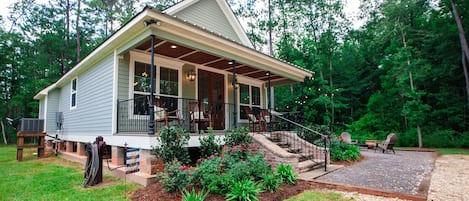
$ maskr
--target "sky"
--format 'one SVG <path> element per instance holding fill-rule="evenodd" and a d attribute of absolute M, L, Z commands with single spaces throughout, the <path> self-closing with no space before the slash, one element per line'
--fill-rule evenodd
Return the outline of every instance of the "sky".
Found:
<path fill-rule="evenodd" d="M 353 28 L 359 28 L 362 24 L 363 26 L 363 21 L 359 21 L 354 19 L 353 16 L 359 13 L 359 4 L 360 0 L 341 0 L 346 2 L 345 11 L 346 14 L 350 19 L 353 23 Z M 19 0 L 1 0 L 0 7 L 0 15 L 2 15 L 5 21 L 8 15 L 8 6 Z M 47 0 L 36 0 L 37 3 L 43 3 L 47 2 Z"/>

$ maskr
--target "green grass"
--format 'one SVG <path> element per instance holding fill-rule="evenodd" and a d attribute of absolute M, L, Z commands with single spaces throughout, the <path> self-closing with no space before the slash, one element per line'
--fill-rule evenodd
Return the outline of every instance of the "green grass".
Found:
<path fill-rule="evenodd" d="M 95 187 L 87 188 L 82 188 L 83 176 L 83 167 L 79 164 L 70 162 L 60 158 L 54 157 L 36 160 L 25 158 L 25 162 L 16 162 L 16 148 L 9 146 L 0 146 L 0 200 L 129 200 L 125 194 L 125 188 L 128 192 L 137 188 L 137 184 L 129 183 L 125 186 L 123 181 L 107 175 L 104 176 L 104 183 Z M 25 156 L 29 151 L 25 150 Z"/>
<path fill-rule="evenodd" d="M 454 154 L 463 155 L 469 155 L 469 149 L 464 149 L 448 148 L 438 148 L 434 150 L 438 151 L 440 154 L 445 155 L 456 155 Z"/>
<path fill-rule="evenodd" d="M 342 195 L 341 195 L 337 193 L 328 193 L 309 191 L 305 191 L 305 192 L 283 201 L 350 201 L 355 200 L 352 198 L 343 198 Z"/>

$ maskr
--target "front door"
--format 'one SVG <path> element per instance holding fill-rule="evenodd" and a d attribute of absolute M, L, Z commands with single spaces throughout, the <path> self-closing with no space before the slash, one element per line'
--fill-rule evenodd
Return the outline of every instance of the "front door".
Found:
<path fill-rule="evenodd" d="M 224 75 L 203 70 L 198 69 L 198 92 L 199 100 L 205 105 L 205 110 L 211 114 L 212 126 L 214 130 L 224 130 L 225 126 L 224 97 Z"/>

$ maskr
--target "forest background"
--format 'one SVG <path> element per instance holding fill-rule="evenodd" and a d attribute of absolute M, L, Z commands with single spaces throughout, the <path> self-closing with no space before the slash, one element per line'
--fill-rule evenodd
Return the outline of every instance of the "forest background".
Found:
<path fill-rule="evenodd" d="M 469 147 L 469 109 L 467 65 L 469 52 L 465 54 L 462 39 L 465 35 L 461 30 L 469 30 L 469 21 L 464 18 L 469 15 L 469 1 L 459 0 L 408 0 L 376 1 L 360 0 L 360 11 L 355 18 L 346 17 L 344 10 L 344 1 L 318 0 L 270 0 L 270 13 L 268 0 L 227 0 L 240 20 L 256 49 L 314 72 L 314 76 L 304 82 L 275 88 L 275 110 L 286 113 L 288 117 L 322 132 L 336 134 L 346 131 L 361 141 L 368 139 L 383 140 L 388 133 L 394 132 L 400 135 L 399 146 L 447 147 Z M 9 15 L 0 17 L 0 103 L 0 121 L 9 142 L 15 142 L 15 131 L 6 124 L 5 118 L 37 117 L 38 103 L 32 97 L 38 92 L 57 80 L 146 5 L 161 10 L 178 2 L 178 0 L 50 0 L 45 3 L 37 3 L 33 0 L 20 0 L 9 6 Z M 361 20 L 365 23 L 358 29 L 352 27 L 352 20 Z M 269 45 L 269 35 L 272 39 L 272 50 Z M 457 20 L 461 21 L 461 27 L 457 27 Z M 459 14 L 454 15 L 455 8 Z"/>

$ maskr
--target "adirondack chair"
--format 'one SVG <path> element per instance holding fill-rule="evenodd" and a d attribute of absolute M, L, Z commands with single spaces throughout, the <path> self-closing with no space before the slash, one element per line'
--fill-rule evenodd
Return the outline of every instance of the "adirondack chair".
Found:
<path fill-rule="evenodd" d="M 255 132 L 255 125 L 258 125 L 259 130 L 257 131 L 261 131 L 262 129 L 262 122 L 260 117 L 253 114 L 253 113 L 250 107 L 244 107 L 245 112 L 248 119 L 248 125 L 250 129 L 251 132 Z"/>
<path fill-rule="evenodd" d="M 157 126 L 158 123 L 164 123 L 165 126 L 169 126 L 169 121 L 175 121 L 175 119 L 178 123 L 178 125 L 181 125 L 182 119 L 181 114 L 180 116 L 179 110 L 169 111 L 165 108 L 162 100 L 158 98 L 154 97 L 153 103 L 154 107 L 154 120 Z M 149 99 L 149 97 L 146 98 Z"/>
<path fill-rule="evenodd" d="M 351 137 L 351 135 L 347 132 L 342 132 L 340 136 L 341 141 L 342 141 L 349 144 L 357 144 L 357 141 L 356 140 L 352 140 Z"/>
<path fill-rule="evenodd" d="M 384 141 L 380 143 L 378 143 L 376 148 L 375 151 L 375 153 L 377 148 L 382 149 L 383 154 L 384 153 L 390 150 L 392 150 L 395 155 L 395 152 L 393 148 L 398 139 L 398 136 L 396 134 L 392 133 L 390 133 L 387 137 L 386 141 Z"/>

